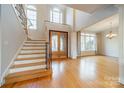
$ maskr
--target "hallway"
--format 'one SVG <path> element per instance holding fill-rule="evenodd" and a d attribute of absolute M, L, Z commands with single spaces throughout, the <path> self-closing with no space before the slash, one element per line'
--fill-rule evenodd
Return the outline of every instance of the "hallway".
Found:
<path fill-rule="evenodd" d="M 124 87 L 120 84 L 118 82 L 118 61 L 114 58 L 103 56 L 90 56 L 88 57 L 84 57 L 73 60 L 71 59 L 57 61 L 53 61 L 53 65 L 52 63 L 53 68 L 53 72 L 52 77 L 39 78 L 25 81 L 20 82 L 3 86 L 4 87 L 23 88 L 37 88 L 41 87 L 43 88 L 47 87 L 56 88 L 65 88 L 63 87 L 69 88 L 78 87 L 86 88 L 90 87 L 95 88 L 100 88 L 113 87 L 111 88 L 118 87 Z"/>

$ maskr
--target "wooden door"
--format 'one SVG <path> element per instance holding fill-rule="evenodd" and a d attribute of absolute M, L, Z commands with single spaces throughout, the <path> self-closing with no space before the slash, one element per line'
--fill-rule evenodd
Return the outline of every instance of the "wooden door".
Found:
<path fill-rule="evenodd" d="M 56 59 L 67 58 L 68 56 L 68 34 L 69 33 L 65 32 L 60 31 L 62 32 L 58 31 L 50 31 L 50 45 L 52 52 L 52 59 Z"/>

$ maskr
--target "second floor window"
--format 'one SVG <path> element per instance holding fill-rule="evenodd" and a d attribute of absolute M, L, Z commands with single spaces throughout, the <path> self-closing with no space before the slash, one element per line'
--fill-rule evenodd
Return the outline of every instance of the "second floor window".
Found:
<path fill-rule="evenodd" d="M 27 13 L 28 23 L 29 29 L 33 29 L 36 30 L 37 28 L 37 14 L 36 7 L 32 5 L 28 5 L 27 8 Z"/>
<path fill-rule="evenodd" d="M 50 22 L 61 23 L 63 23 L 63 19 L 62 21 L 63 18 L 63 15 L 61 10 L 57 8 L 52 8 L 50 11 Z"/>

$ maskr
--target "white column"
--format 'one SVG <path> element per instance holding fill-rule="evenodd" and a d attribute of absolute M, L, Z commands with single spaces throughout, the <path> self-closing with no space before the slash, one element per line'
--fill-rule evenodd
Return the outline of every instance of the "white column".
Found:
<path fill-rule="evenodd" d="M 76 23 L 75 25 L 76 17 L 76 12 L 74 8 L 73 10 L 73 23 L 71 35 L 71 57 L 72 59 L 76 59 L 77 57 L 77 32 L 75 31 Z"/>
<path fill-rule="evenodd" d="M 119 6 L 119 82 L 123 84 L 124 84 L 124 5 L 120 5 L 122 6 Z"/>
<path fill-rule="evenodd" d="M 72 59 L 76 59 L 77 57 L 77 32 L 73 31 L 71 33 L 71 57 Z"/>

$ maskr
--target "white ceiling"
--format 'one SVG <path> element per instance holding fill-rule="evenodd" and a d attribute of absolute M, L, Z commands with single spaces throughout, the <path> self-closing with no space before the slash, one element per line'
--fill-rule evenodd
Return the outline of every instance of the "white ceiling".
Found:
<path fill-rule="evenodd" d="M 112 16 L 104 19 L 104 20 L 98 22 L 92 25 L 85 28 L 83 29 L 86 31 L 95 32 L 99 32 L 104 31 L 111 28 L 111 26 L 113 28 L 118 27 L 119 23 L 119 16 L 120 15 L 116 14 Z M 112 22 L 112 26 L 111 25 Z"/>
<path fill-rule="evenodd" d="M 86 12 L 91 14 L 98 11 L 107 7 L 112 6 L 111 4 L 66 4 L 66 6 L 76 9 Z"/>

